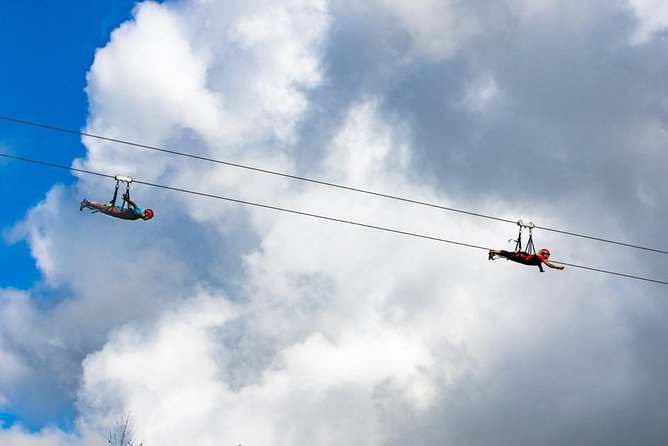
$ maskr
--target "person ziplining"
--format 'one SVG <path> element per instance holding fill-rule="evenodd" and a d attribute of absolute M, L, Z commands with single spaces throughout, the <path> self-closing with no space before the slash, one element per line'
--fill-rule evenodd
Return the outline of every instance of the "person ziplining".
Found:
<path fill-rule="evenodd" d="M 564 266 L 558 266 L 553 264 L 549 261 L 550 251 L 546 248 L 542 248 L 536 253 L 532 237 L 532 230 L 535 225 L 531 222 L 526 223 L 521 220 L 518 221 L 519 233 L 514 252 L 502 250 L 490 250 L 488 256 L 488 260 L 494 260 L 499 257 L 529 266 L 538 266 L 540 272 L 544 272 L 543 264 L 553 269 L 564 270 Z M 522 249 L 522 228 L 528 228 L 529 232 L 529 238 L 525 250 Z"/>
<path fill-rule="evenodd" d="M 93 212 L 99 212 L 112 217 L 127 220 L 135 220 L 142 219 L 146 221 L 154 217 L 154 212 L 151 208 L 144 209 L 140 208 L 130 197 L 130 185 L 132 178 L 119 175 L 115 175 L 116 184 L 115 191 L 112 200 L 108 203 L 99 203 L 83 199 L 80 204 L 80 211 L 86 208 L 93 210 Z M 123 201 L 120 207 L 116 205 L 119 186 L 121 182 L 126 183 L 126 190 L 122 197 Z"/>

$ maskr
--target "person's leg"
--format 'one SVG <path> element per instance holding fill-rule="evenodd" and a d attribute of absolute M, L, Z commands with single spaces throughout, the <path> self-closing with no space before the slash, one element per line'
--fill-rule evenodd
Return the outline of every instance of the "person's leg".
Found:
<path fill-rule="evenodd" d="M 497 257 L 502 257 L 508 259 L 512 259 L 512 257 L 516 254 L 513 252 L 511 252 L 503 250 L 490 250 L 489 253 L 489 257 L 487 257 L 491 260 L 493 260 Z"/>
<path fill-rule="evenodd" d="M 108 207 L 108 205 L 100 203 L 88 201 L 86 206 L 87 208 L 99 211 L 101 211 L 106 210 L 104 209 Z"/>
<path fill-rule="evenodd" d="M 119 212 L 117 208 L 108 204 L 105 204 L 89 201 L 85 199 L 81 202 L 80 210 L 86 208 L 98 211 L 103 213 L 110 214 L 114 214 Z"/>
<path fill-rule="evenodd" d="M 490 250 L 488 256 L 489 260 L 493 260 L 497 257 L 499 257 L 510 258 L 514 253 L 509 252 L 504 250 Z"/>

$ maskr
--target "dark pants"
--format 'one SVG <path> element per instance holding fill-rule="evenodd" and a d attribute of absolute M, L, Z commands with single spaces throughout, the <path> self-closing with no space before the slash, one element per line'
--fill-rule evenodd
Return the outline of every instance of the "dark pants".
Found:
<path fill-rule="evenodd" d="M 512 258 L 516 253 L 503 250 L 502 250 L 497 254 L 501 257 L 509 259 L 513 259 Z"/>

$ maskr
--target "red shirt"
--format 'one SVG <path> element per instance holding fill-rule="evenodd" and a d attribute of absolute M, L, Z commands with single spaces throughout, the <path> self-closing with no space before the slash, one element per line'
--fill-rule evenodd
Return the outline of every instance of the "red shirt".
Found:
<path fill-rule="evenodd" d="M 544 258 L 544 257 L 537 254 L 531 254 L 524 252 L 518 252 L 510 259 L 512 260 L 526 265 L 537 266 L 541 264 Z"/>

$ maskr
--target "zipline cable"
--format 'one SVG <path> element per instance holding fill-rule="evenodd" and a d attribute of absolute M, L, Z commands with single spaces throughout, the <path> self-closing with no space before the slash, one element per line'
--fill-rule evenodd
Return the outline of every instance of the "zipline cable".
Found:
<path fill-rule="evenodd" d="M 363 189 L 315 179 L 270 170 L 201 156 L 133 142 L 54 126 L 1 115 L 0 120 L 2 120 L 72 134 L 155 151 L 219 164 L 287 178 L 340 189 L 423 206 L 484 218 L 507 223 L 516 224 L 516 221 L 489 215 L 444 206 L 436 204 Z M 668 251 L 592 236 L 536 225 L 535 228 L 547 231 L 626 247 L 668 255 Z"/>
<path fill-rule="evenodd" d="M 580 265 L 565 262 L 555 261 L 550 260 L 551 263 L 572 267 L 601 273 L 612 274 L 618 276 L 646 281 L 661 284 L 668 285 L 668 282 L 645 278 L 623 273 L 609 271 L 601 269 Z"/>
<path fill-rule="evenodd" d="M 133 182 L 138 184 L 210 198 L 267 209 L 303 216 L 356 226 L 402 235 L 461 246 L 488 251 L 491 249 L 481 246 L 412 232 L 400 230 L 322 215 L 269 205 L 242 200 L 181 188 L 152 183 L 133 179 Z M 110 178 L 115 178 L 114 175 L 105 174 L 88 170 L 75 168 L 57 164 L 1 153 L 0 156 L 8 158 L 61 169 L 73 171 Z M 622 273 L 568 263 L 553 261 L 552 263 L 613 275 L 649 282 L 665 285 L 668 285 L 668 282 Z"/>

